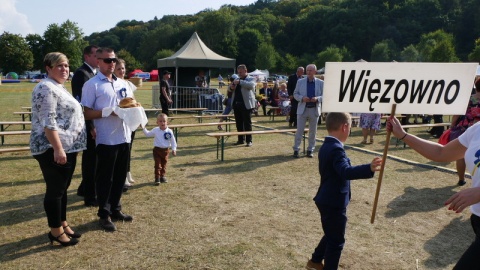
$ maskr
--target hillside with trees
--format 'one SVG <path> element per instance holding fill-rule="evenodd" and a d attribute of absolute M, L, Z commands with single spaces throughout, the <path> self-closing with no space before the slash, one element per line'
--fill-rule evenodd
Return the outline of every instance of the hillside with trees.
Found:
<path fill-rule="evenodd" d="M 361 58 L 368 61 L 451 62 L 480 62 L 480 1 L 476 0 L 281 0 L 259 0 L 253 4 L 246 6 L 223 5 L 219 10 L 204 10 L 194 15 L 169 15 L 146 22 L 126 19 L 117 23 L 115 27 L 82 38 L 87 43 L 111 47 L 122 57 L 129 58 L 127 69 L 140 68 L 147 70 L 155 69 L 157 59 L 169 56 L 181 47 L 189 38 L 195 30 L 207 46 L 220 55 L 236 59 L 238 63 L 244 63 L 252 70 L 256 68 L 273 70 L 279 72 L 292 72 L 296 66 L 314 62 L 321 68 L 326 61 L 355 61 Z M 34 59 L 32 65 L 38 69 L 38 57 L 44 55 L 54 45 L 47 41 L 51 37 L 46 33 L 43 38 L 39 36 L 27 36 L 25 41 L 29 44 Z M 77 40 L 76 31 L 70 31 L 68 40 Z M 77 24 L 66 21 L 67 26 L 72 30 Z M 1 46 L 4 33 L 0 38 L 0 51 Z M 53 27 L 46 32 L 55 32 Z M 74 66 L 82 59 L 74 61 Z M 5 66 L 2 60 L 2 67 L 5 71 Z M 78 42 L 79 47 L 85 45 Z M 39 48 L 43 43 L 44 49 Z"/>

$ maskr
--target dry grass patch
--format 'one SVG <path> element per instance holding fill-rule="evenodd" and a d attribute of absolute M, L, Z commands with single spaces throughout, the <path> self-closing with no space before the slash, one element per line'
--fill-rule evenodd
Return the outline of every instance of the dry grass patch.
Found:
<path fill-rule="evenodd" d="M 252 148 L 231 145 L 237 140 L 231 137 L 225 150 L 225 162 L 216 160 L 216 140 L 203 135 L 216 127 L 182 130 L 180 134 L 178 156 L 170 158 L 167 176 L 170 183 L 153 186 L 152 138 L 146 138 L 139 132 L 133 146 L 132 172 L 136 183 L 122 198 L 124 211 L 135 218 L 132 223 L 117 223 L 118 232 L 106 233 L 99 229 L 95 208 L 84 208 L 82 198 L 75 194 L 81 179 L 79 160 L 73 182 L 69 190 L 68 218 L 73 227 L 84 234 L 78 246 L 66 248 L 51 247 L 46 236 L 48 229 L 42 202 L 45 185 L 36 161 L 26 153 L 1 154 L 0 159 L 2 170 L 0 177 L 0 268 L 7 269 L 236 269 L 302 269 L 322 235 L 319 215 L 312 199 L 319 185 L 318 158 L 292 158 L 293 135 L 279 134 L 254 136 Z M 468 212 L 457 214 L 449 212 L 442 204 L 447 198 L 462 188 L 456 186 L 456 175 L 395 161 L 388 159 L 375 224 L 369 224 L 378 174 L 374 179 L 354 181 L 352 185 L 352 200 L 348 210 L 347 241 L 339 269 L 451 269 L 473 238 Z M 385 136 L 380 133 L 374 145 L 359 146 L 358 128 L 354 130 L 347 144 L 382 152 Z M 419 161 L 423 160 L 408 148 L 396 147 L 392 141 L 391 154 Z M 374 155 L 354 150 L 347 150 L 353 164 L 370 162 Z M 257 117 L 258 126 L 286 127 L 286 122 L 277 120 L 273 123 L 266 117 Z M 143 104 L 148 104 L 149 91 L 137 91 L 137 99 Z M 24 99 L 7 108 L 11 113 L 25 103 Z M 319 137 L 326 134 L 322 125 L 318 131 Z M 19 138 L 14 143 L 25 144 L 26 138 Z"/>

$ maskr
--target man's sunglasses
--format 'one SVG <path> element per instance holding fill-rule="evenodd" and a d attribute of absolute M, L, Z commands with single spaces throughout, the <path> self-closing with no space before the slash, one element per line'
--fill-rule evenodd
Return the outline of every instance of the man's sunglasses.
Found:
<path fill-rule="evenodd" d="M 103 62 L 107 64 L 111 64 L 112 62 L 116 62 L 117 60 L 117 58 L 96 58 L 99 60 L 103 60 Z"/>

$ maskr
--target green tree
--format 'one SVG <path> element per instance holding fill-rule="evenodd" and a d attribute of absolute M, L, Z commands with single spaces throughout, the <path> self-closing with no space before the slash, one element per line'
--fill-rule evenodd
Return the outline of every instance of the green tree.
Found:
<path fill-rule="evenodd" d="M 298 67 L 298 61 L 296 57 L 294 55 L 287 53 L 283 58 L 277 59 L 277 70 L 282 72 L 285 73 L 289 73 L 297 69 Z"/>
<path fill-rule="evenodd" d="M 471 53 L 468 56 L 468 60 L 472 62 L 475 62 L 480 63 L 480 39 L 477 39 L 475 43 L 475 46 Z"/>
<path fill-rule="evenodd" d="M 332 45 L 328 47 L 323 51 L 317 54 L 317 58 L 315 61 L 316 64 L 319 69 L 323 67 L 325 67 L 325 63 L 328 62 L 342 62 L 343 60 L 343 55 L 341 49 L 335 46 L 336 45 Z"/>
<path fill-rule="evenodd" d="M 454 39 L 453 35 L 441 30 L 436 31 L 421 35 L 420 41 L 416 47 L 420 53 L 420 57 L 422 61 L 433 62 L 453 62 L 458 61 L 458 57 L 456 56 L 454 43 Z M 446 55 L 441 55 L 442 53 L 446 53 Z"/>
<path fill-rule="evenodd" d="M 4 73 L 11 72 L 15 72 L 19 74 L 31 69 L 33 66 L 33 55 L 27 43 L 24 38 L 20 35 L 4 32 L 0 37 L 0 68 Z"/>
<path fill-rule="evenodd" d="M 55 52 L 55 51 L 60 52 L 64 54 L 68 57 L 71 70 L 74 70 L 82 65 L 83 61 L 83 48 L 89 44 L 83 39 L 83 33 L 76 23 L 68 20 L 60 25 L 56 24 L 50 24 L 45 32 L 43 37 L 44 41 L 44 53 Z"/>
<path fill-rule="evenodd" d="M 166 58 L 172 56 L 175 52 L 171 50 L 165 49 L 163 50 L 157 51 L 153 57 L 151 58 L 152 62 L 154 62 L 155 66 L 151 68 L 154 69 L 158 68 L 157 67 L 157 60 L 160 59 Z"/>
<path fill-rule="evenodd" d="M 418 51 L 413 44 L 410 45 L 404 48 L 400 54 L 400 60 L 404 62 L 417 62 L 420 60 Z"/>
<path fill-rule="evenodd" d="M 258 49 L 263 40 L 261 34 L 256 30 L 248 29 L 244 29 L 238 32 L 238 37 L 239 35 L 238 42 L 238 51 L 237 64 L 245 64 L 249 70 L 255 70 L 255 58 L 257 54 Z"/>
<path fill-rule="evenodd" d="M 277 59 L 279 58 L 278 54 L 275 50 L 275 49 L 272 45 L 265 42 L 259 46 L 256 57 L 255 58 L 255 66 L 258 68 L 271 70 L 272 69 L 276 66 Z"/>
<path fill-rule="evenodd" d="M 136 69 L 140 69 L 143 68 L 142 64 L 135 59 L 129 52 L 124 49 L 119 50 L 121 51 L 116 52 L 116 56 L 121 59 L 125 60 L 127 73 Z"/>
<path fill-rule="evenodd" d="M 390 62 L 396 59 L 397 57 L 397 49 L 395 43 L 391 40 L 383 40 L 382 42 L 376 43 L 372 49 L 371 56 L 371 61 L 376 62 Z"/>
<path fill-rule="evenodd" d="M 44 68 L 43 65 L 43 60 L 45 55 L 44 50 L 44 41 L 42 37 L 40 35 L 36 34 L 28 34 L 25 38 L 26 41 L 33 55 L 33 65 L 32 69 L 35 70 L 40 70 Z"/>
<path fill-rule="evenodd" d="M 457 56 L 456 57 L 455 49 L 452 43 L 451 43 L 446 40 L 442 40 L 435 46 L 431 52 L 430 59 L 431 62 L 458 62 L 459 60 Z"/>

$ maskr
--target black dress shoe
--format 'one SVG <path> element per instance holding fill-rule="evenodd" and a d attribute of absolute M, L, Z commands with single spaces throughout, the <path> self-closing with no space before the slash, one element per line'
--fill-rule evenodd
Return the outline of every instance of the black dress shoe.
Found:
<path fill-rule="evenodd" d="M 133 219 L 133 217 L 129 215 L 122 213 L 124 212 L 118 211 L 113 211 L 111 215 L 110 216 L 113 220 L 130 221 L 134 220 Z"/>
<path fill-rule="evenodd" d="M 75 232 L 71 234 L 66 232 L 65 233 L 66 235 L 72 238 L 79 238 L 83 235 L 79 233 L 77 233 Z M 67 226 L 63 226 L 64 229 L 71 226 L 68 225 Z"/>
<path fill-rule="evenodd" d="M 106 218 L 100 218 L 99 223 L 102 228 L 107 231 L 114 232 L 112 231 L 116 231 L 116 227 L 114 223 L 111 221 L 110 217 Z"/>

